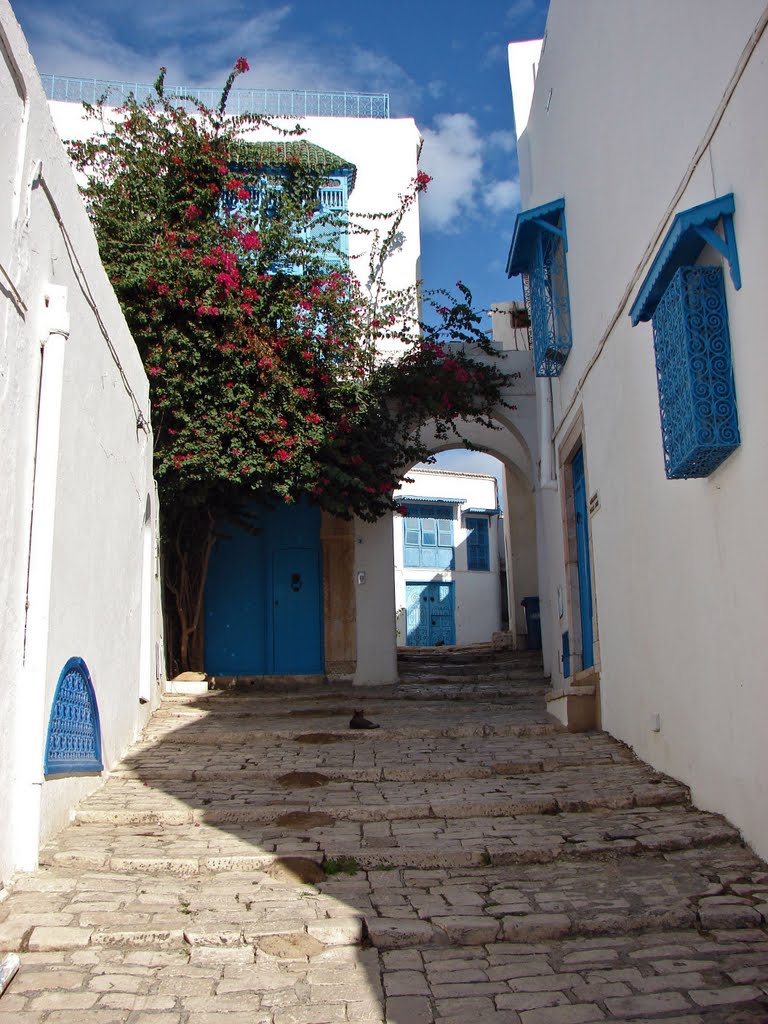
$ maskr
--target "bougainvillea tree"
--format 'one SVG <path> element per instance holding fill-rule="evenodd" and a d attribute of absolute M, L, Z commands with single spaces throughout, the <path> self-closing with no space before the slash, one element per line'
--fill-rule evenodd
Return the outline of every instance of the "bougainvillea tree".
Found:
<path fill-rule="evenodd" d="M 416 321 L 414 295 L 388 293 L 382 271 L 406 211 L 430 180 L 420 172 L 399 206 L 352 229 L 369 231 L 371 259 L 362 274 L 346 266 L 334 244 L 334 214 L 318 213 L 318 192 L 324 173 L 286 147 L 282 166 L 265 166 L 259 144 L 242 141 L 245 133 L 268 122 L 258 115 L 227 116 L 226 102 L 234 80 L 249 66 L 241 57 L 228 78 L 217 110 L 165 93 L 162 71 L 152 97 L 141 103 L 131 98 L 116 113 L 98 104 L 89 111 L 99 127 L 88 141 L 71 143 L 71 155 L 85 179 L 83 192 L 98 238 L 101 255 L 149 375 L 157 478 L 160 495 L 164 570 L 173 662 L 180 668 L 201 667 L 203 590 L 217 520 L 241 514 L 248 501 L 293 503 L 306 498 L 335 515 L 373 520 L 394 508 L 393 491 L 409 467 L 429 454 L 422 435 L 428 423 L 440 435 L 459 434 L 462 419 L 491 424 L 491 412 L 502 403 L 503 374 L 493 363 L 474 361 L 456 341 L 488 348 L 467 289 L 459 284 L 458 301 L 443 293 L 431 303 L 435 314 L 429 326 Z M 377 357 L 376 340 L 395 334 L 406 343 L 398 362 Z M 274 128 L 278 139 L 294 140 L 300 131 Z"/>

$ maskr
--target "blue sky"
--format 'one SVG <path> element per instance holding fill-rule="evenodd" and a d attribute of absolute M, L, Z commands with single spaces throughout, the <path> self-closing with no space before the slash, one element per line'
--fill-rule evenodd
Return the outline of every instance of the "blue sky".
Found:
<path fill-rule="evenodd" d="M 392 116 L 413 116 L 424 138 L 421 165 L 435 179 L 422 203 L 422 273 L 426 287 L 452 287 L 459 278 L 470 286 L 479 309 L 520 296 L 519 283 L 507 281 L 504 269 L 519 199 L 511 97 L 507 65 L 507 42 L 542 36 L 549 0 L 418 0 L 329 4 L 311 0 L 278 3 L 256 0 L 132 0 L 128 3 L 81 0 L 75 5 L 53 0 L 15 0 L 14 7 L 40 72 L 145 83 L 153 81 L 161 64 L 168 67 L 168 84 L 220 86 L 236 58 L 247 57 L 252 70 L 237 82 L 244 87 L 297 88 L 389 93 Z M 441 468 L 473 469 L 470 453 L 447 453 L 438 460 Z M 481 458 L 477 470 L 488 473 L 488 464 Z"/>
<path fill-rule="evenodd" d="M 261 0 L 163 0 L 134 0 L 122 4 L 92 0 L 66 5 L 57 0 L 15 0 L 14 5 L 40 72 L 141 82 L 153 82 L 160 64 L 168 66 L 168 84 L 220 85 L 237 56 L 247 56 L 252 70 L 237 83 L 243 86 L 390 92 L 392 116 L 413 116 L 425 138 L 421 164 L 435 179 L 422 205 L 422 273 L 427 287 L 452 286 L 458 278 L 470 285 L 480 308 L 519 296 L 517 283 L 506 281 L 504 266 L 519 200 L 506 46 L 510 40 L 538 37 L 543 33 L 548 0 L 479 0 L 469 4 L 455 0 L 387 0 L 383 3 L 327 4 L 304 0 L 280 4 Z"/>

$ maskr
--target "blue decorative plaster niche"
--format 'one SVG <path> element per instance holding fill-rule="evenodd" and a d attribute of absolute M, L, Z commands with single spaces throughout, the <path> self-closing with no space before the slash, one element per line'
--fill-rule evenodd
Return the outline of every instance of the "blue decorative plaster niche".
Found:
<path fill-rule="evenodd" d="M 61 672 L 55 693 L 49 723 L 45 755 L 44 772 L 46 776 L 102 771 L 100 718 L 94 688 L 86 663 L 79 656 L 68 660 Z"/>

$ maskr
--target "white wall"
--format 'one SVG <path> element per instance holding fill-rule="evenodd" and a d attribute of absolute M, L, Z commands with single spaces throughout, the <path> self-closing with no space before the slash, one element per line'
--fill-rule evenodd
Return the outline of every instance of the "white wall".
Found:
<path fill-rule="evenodd" d="M 63 664 L 73 655 L 84 658 L 91 672 L 101 716 L 104 762 L 111 766 L 137 734 L 152 704 L 140 705 L 138 695 L 144 514 L 148 494 L 154 499 L 151 434 L 136 427 L 139 411 L 148 418 L 148 389 L 141 362 L 99 260 L 97 247 L 64 150 L 54 130 L 40 81 L 20 29 L 6 0 L 0 4 L 0 122 L 4 143 L 4 169 L 0 177 L 0 390 L 0 477 L 6 482 L 4 515 L 0 524 L 0 602 L 5 612 L 0 638 L 0 775 L 0 878 L 7 880 L 14 869 L 34 867 L 39 841 L 65 823 L 75 802 L 101 782 L 97 776 L 42 779 L 44 747 L 53 694 Z M 149 622 L 158 623 L 157 588 L 153 588 Z M 152 668 L 152 702 L 160 699 Z"/>
<path fill-rule="evenodd" d="M 554 392 L 556 448 L 582 415 L 588 495 L 599 492 L 600 509 L 590 518 L 603 725 L 657 767 L 689 783 L 698 804 L 725 813 L 763 856 L 768 855 L 768 744 L 764 743 L 768 706 L 761 651 L 768 600 L 768 553 L 762 523 L 768 496 L 765 451 L 768 422 L 764 383 L 768 376 L 768 355 L 763 339 L 768 303 L 763 281 L 768 260 L 765 229 L 768 207 L 763 181 L 768 163 L 768 139 L 760 129 L 768 77 L 768 39 L 764 31 L 765 0 L 725 6 L 713 0 L 647 1 L 630 5 L 588 0 L 578 5 L 553 0 L 528 124 L 521 142 L 530 155 L 530 179 L 523 182 L 524 208 L 565 196 L 573 349 Z M 630 327 L 629 308 L 675 213 L 733 190 L 736 202 L 735 227 L 743 284 L 736 292 L 726 271 L 725 278 L 742 446 L 706 480 L 668 481 L 664 474 L 651 326 Z M 545 654 L 556 678 L 562 620 L 557 615 L 557 588 L 565 586 L 561 494 L 542 490 L 537 496 L 539 555 Z M 653 714 L 661 715 L 661 732 L 650 729 Z M 748 49 L 757 25 L 756 48 Z"/>

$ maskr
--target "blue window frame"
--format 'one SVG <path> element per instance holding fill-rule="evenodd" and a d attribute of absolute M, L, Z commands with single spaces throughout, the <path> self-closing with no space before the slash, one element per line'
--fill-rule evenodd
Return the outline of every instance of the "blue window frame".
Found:
<path fill-rule="evenodd" d="M 409 504 L 407 515 L 403 520 L 404 534 L 404 565 L 408 567 L 447 569 L 454 569 L 453 518 L 453 506 L 427 504 L 423 505 Z"/>
<path fill-rule="evenodd" d="M 572 347 L 571 324 L 566 259 L 568 245 L 565 218 L 564 200 L 560 199 L 524 212 L 518 215 L 507 265 L 507 277 L 523 275 L 524 292 L 530 315 L 533 340 L 535 373 L 541 377 L 554 377 L 559 375 Z"/>
<path fill-rule="evenodd" d="M 665 471 L 668 479 L 706 478 L 739 446 L 740 440 L 723 272 L 721 266 L 693 265 L 708 245 L 727 260 L 735 289 L 740 288 L 740 273 L 733 225 L 734 199 L 732 193 L 678 214 L 645 279 L 630 313 L 633 325 L 652 319 Z M 722 222 L 722 236 L 715 229 Z"/>
<path fill-rule="evenodd" d="M 489 528 L 489 522 L 487 518 L 473 517 L 466 517 L 465 524 L 467 531 L 467 565 L 469 571 L 490 571 Z"/>

